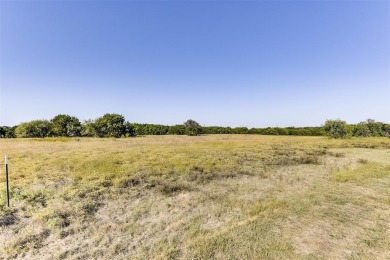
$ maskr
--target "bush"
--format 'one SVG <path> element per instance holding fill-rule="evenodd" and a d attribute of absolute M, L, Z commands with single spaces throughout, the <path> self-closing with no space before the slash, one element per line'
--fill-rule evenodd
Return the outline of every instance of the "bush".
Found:
<path fill-rule="evenodd" d="M 124 126 L 125 121 L 124 117 L 122 115 L 116 114 L 108 114 L 108 113 L 103 116 L 99 118 L 96 119 L 94 123 L 94 127 L 96 135 L 100 137 L 114 137 L 118 138 L 125 134 L 125 124 Z"/>
<path fill-rule="evenodd" d="M 184 135 L 186 133 L 186 129 L 184 125 L 173 125 L 175 126 L 170 126 L 168 130 L 168 134 L 173 135 Z"/>
<path fill-rule="evenodd" d="M 1 127 L 0 125 L 0 138 L 5 138 L 6 132 L 6 127 Z"/>
<path fill-rule="evenodd" d="M 367 122 L 360 122 L 360 123 L 355 126 L 354 125 L 353 135 L 356 136 L 367 137 L 371 136 L 371 132 L 367 124 Z"/>
<path fill-rule="evenodd" d="M 249 133 L 249 129 L 246 127 L 237 127 L 233 129 L 233 133 L 236 134 L 247 134 Z"/>
<path fill-rule="evenodd" d="M 384 127 L 384 132 L 386 136 L 390 138 L 390 124 L 386 124 L 388 125 L 384 125 L 384 126 L 383 129 Z"/>
<path fill-rule="evenodd" d="M 326 120 L 324 127 L 324 129 L 328 136 L 329 136 L 333 138 L 345 138 L 350 134 L 349 130 L 350 131 L 345 121 L 339 120 L 341 119 L 338 119 L 334 120 Z"/>
<path fill-rule="evenodd" d="M 51 132 L 52 125 L 49 121 L 45 120 L 34 120 L 30 122 L 22 123 L 16 127 L 15 132 L 16 137 L 28 138 L 35 137 L 43 138 L 49 136 Z"/>
<path fill-rule="evenodd" d="M 199 123 L 191 119 L 188 119 L 184 124 L 184 126 L 186 130 L 186 134 L 190 136 L 198 136 L 202 134 L 202 128 Z"/>
<path fill-rule="evenodd" d="M 382 129 L 382 128 L 384 124 L 380 122 L 376 122 L 375 120 L 371 119 L 367 119 L 366 123 L 370 131 L 372 137 L 373 136 L 386 136 L 385 132 Z"/>
<path fill-rule="evenodd" d="M 127 121 L 124 125 L 124 135 L 127 137 L 132 137 L 136 136 L 134 125 L 128 122 Z"/>
<path fill-rule="evenodd" d="M 93 120 L 90 119 L 85 121 L 84 122 L 81 127 L 81 136 L 86 137 L 91 137 L 96 136 L 96 134 L 95 125 Z"/>
<path fill-rule="evenodd" d="M 162 125 L 156 124 L 140 124 L 136 123 L 134 124 L 133 124 L 135 135 L 141 135 L 139 136 L 146 135 L 164 135 L 168 133 L 169 131 L 169 126 Z"/>
<path fill-rule="evenodd" d="M 0 138 L 13 138 L 17 137 L 15 136 L 15 132 L 16 126 L 12 127 L 4 126 L 0 126 Z"/>

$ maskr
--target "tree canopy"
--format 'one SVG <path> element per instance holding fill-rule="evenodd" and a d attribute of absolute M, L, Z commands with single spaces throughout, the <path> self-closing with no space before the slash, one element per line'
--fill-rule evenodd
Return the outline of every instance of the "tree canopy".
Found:
<path fill-rule="evenodd" d="M 197 136 L 202 134 L 202 129 L 201 125 L 197 122 L 191 119 L 190 119 L 185 122 L 184 121 L 184 126 L 186 130 L 185 133 L 190 136 Z"/>
<path fill-rule="evenodd" d="M 28 138 L 29 137 L 36 137 L 43 138 L 49 136 L 51 129 L 52 125 L 51 124 L 48 120 L 33 120 L 33 121 L 22 123 L 16 127 L 15 132 L 16 137 Z"/>
<path fill-rule="evenodd" d="M 335 119 L 337 120 L 326 120 L 324 127 L 324 129 L 328 135 L 334 138 L 344 138 L 348 136 L 349 134 L 349 130 L 346 122 L 339 119 Z"/>
<path fill-rule="evenodd" d="M 94 123 L 94 127 L 96 132 L 97 137 L 120 137 L 125 134 L 124 129 L 125 131 L 125 119 L 122 115 L 116 114 L 111 114 L 107 113 L 101 117 L 97 118 Z"/>
<path fill-rule="evenodd" d="M 77 117 L 61 114 L 60 114 L 56 116 L 51 120 L 52 126 L 52 131 L 53 135 L 58 136 L 70 137 L 79 136 L 81 131 L 81 124 L 78 118 Z"/>

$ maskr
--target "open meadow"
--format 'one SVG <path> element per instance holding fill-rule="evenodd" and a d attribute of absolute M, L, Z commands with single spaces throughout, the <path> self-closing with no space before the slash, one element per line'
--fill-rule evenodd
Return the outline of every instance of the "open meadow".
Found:
<path fill-rule="evenodd" d="M 212 135 L 207 136 L 153 136 L 117 139 L 79 138 L 0 139 L 0 155 L 8 154 L 10 166 L 11 209 L 5 206 L 4 165 L 1 161 L 0 204 L 0 259 L 7 259 L 275 259 L 390 259 L 390 138 L 369 138 L 331 139 L 324 137 L 263 136 L 259 135 Z"/>

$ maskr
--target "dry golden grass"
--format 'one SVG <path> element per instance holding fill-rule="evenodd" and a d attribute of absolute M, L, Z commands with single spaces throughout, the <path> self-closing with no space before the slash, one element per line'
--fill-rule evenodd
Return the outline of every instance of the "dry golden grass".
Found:
<path fill-rule="evenodd" d="M 65 259 L 233 259 L 310 259 L 314 258 L 339 259 L 390 258 L 390 138 L 359 138 L 336 140 L 320 137 L 283 137 L 240 135 L 215 135 L 198 137 L 176 136 L 153 136 L 124 139 L 28 139 L 0 140 L 0 154 L 8 154 L 10 159 L 11 209 L 5 207 L 4 179 L 0 183 L 0 240 L 5 241 L 0 250 L 0 258 Z"/>

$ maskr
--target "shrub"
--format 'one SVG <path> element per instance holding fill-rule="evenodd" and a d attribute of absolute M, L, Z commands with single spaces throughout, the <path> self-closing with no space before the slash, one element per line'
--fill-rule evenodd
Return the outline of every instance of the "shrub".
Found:
<path fill-rule="evenodd" d="M 367 122 L 361 122 L 354 127 L 353 135 L 356 136 L 368 137 L 371 136 L 371 132 L 369 127 L 368 126 Z"/>
<path fill-rule="evenodd" d="M 124 135 L 127 137 L 131 137 L 136 136 L 135 128 L 134 125 L 128 122 L 127 121 L 124 125 Z"/>
<path fill-rule="evenodd" d="M 233 129 L 233 133 L 236 134 L 247 134 L 249 133 L 249 129 L 246 127 L 237 127 Z"/>
<path fill-rule="evenodd" d="M 22 123 L 16 127 L 15 132 L 16 137 L 29 138 L 34 137 L 38 137 L 43 138 L 49 136 L 51 132 L 52 125 L 49 121 L 45 120 L 34 120 L 30 122 Z"/>
<path fill-rule="evenodd" d="M 96 136 L 95 124 L 93 120 L 90 119 L 85 121 L 84 122 L 81 127 L 81 136 L 85 137 L 89 137 Z"/>
<path fill-rule="evenodd" d="M 367 119 L 366 123 L 370 131 L 372 137 L 373 136 L 386 136 L 386 135 L 382 129 L 383 123 L 379 122 L 374 121 L 376 120 L 371 119 Z"/>
<path fill-rule="evenodd" d="M 384 125 L 384 126 L 383 129 L 384 127 L 384 132 L 386 136 L 390 138 L 390 124 L 386 124 L 388 125 Z"/>
<path fill-rule="evenodd" d="M 332 137 L 333 138 L 345 138 L 350 134 L 349 131 L 350 131 L 345 121 L 339 120 L 341 119 L 338 119 L 334 120 L 326 120 L 324 127 L 324 129 L 328 136 Z"/>
<path fill-rule="evenodd" d="M 184 124 L 186 130 L 186 134 L 190 136 L 198 136 L 202 134 L 202 128 L 199 123 L 191 119 L 188 119 Z"/>
<path fill-rule="evenodd" d="M 168 130 L 168 134 L 173 135 L 184 135 L 186 131 L 186 129 L 184 125 L 173 125 L 175 126 L 170 126 Z"/>
<path fill-rule="evenodd" d="M 124 122 L 125 124 L 125 120 L 123 116 L 118 114 L 108 114 L 108 113 L 103 116 L 99 118 L 96 119 L 94 123 L 94 128 L 96 132 L 96 135 L 100 137 L 117 137 L 117 138 L 124 134 L 125 127 Z"/>

